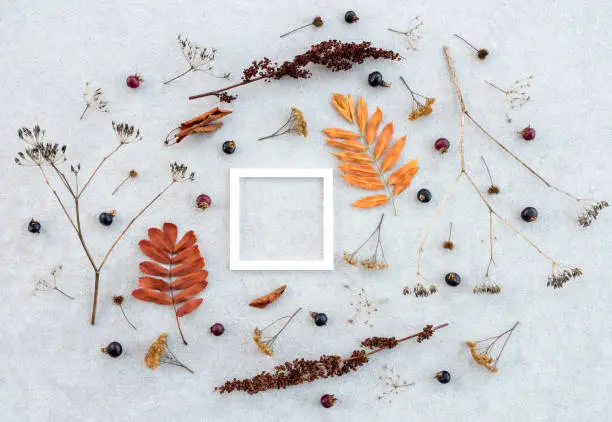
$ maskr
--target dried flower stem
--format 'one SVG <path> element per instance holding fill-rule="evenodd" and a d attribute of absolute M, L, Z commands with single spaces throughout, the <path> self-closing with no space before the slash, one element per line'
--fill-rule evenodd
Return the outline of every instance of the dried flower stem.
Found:
<path fill-rule="evenodd" d="M 391 28 L 387 28 L 388 31 L 392 32 L 406 36 L 409 45 L 409 49 L 414 51 L 418 50 L 418 43 L 422 37 L 420 31 L 423 29 L 424 23 L 420 17 L 421 16 L 417 16 L 411 20 L 409 24 L 409 28 L 405 31 L 400 31 L 396 29 Z"/>
<path fill-rule="evenodd" d="M 468 341 L 467 344 L 475 361 L 479 364 L 486 367 L 491 372 L 499 372 L 496 366 L 504 350 L 506 345 L 514 331 L 520 322 L 518 320 L 511 328 L 498 335 L 476 341 Z M 498 341 L 505 337 L 504 341 L 496 357 L 492 359 L 491 353 Z M 481 343 L 485 343 L 485 345 L 481 345 Z"/>
<path fill-rule="evenodd" d="M 57 282 L 56 273 L 62 268 L 61 264 L 52 268 L 51 273 L 52 280 L 50 283 L 43 279 L 39 280 L 35 288 L 35 291 L 40 290 L 55 290 L 64 296 L 74 301 L 74 297 L 73 297 L 62 290 L 57 286 Z"/>

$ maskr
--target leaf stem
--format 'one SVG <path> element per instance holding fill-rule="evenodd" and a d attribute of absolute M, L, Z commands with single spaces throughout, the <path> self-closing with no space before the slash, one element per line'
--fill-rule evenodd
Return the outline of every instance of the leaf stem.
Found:
<path fill-rule="evenodd" d="M 125 319 L 134 330 L 137 330 L 136 326 L 130 321 L 125 312 L 122 305 L 119 305 L 121 311 Z"/>

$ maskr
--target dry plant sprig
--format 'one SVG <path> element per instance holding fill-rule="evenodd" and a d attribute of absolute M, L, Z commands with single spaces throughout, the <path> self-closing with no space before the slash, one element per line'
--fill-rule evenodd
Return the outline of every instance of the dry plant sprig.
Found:
<path fill-rule="evenodd" d="M 414 51 L 418 51 L 418 45 L 422 37 L 421 33 L 424 28 L 424 23 L 420 16 L 416 16 L 409 22 L 407 31 L 401 31 L 396 29 L 390 28 L 386 28 L 390 31 L 399 34 L 403 35 L 406 37 L 408 44 L 408 49 Z"/>
<path fill-rule="evenodd" d="M 132 218 L 110 246 L 101 260 L 94 260 L 84 236 L 84 232 L 81 226 L 81 211 L 80 207 L 82 197 L 104 163 L 123 147 L 141 139 L 140 132 L 131 125 L 112 123 L 118 143 L 107 155 L 103 157 L 82 186 L 79 186 L 80 165 L 71 165 L 70 169 L 74 176 L 74 183 L 70 182 L 64 172 L 59 166 L 60 158 L 64 158 L 66 146 L 59 148 L 58 144 L 46 143 L 44 137 L 45 132 L 37 124 L 31 130 L 25 127 L 18 129 L 18 137 L 26 143 L 25 154 L 21 151 L 15 159 L 17 164 L 34 166 L 39 169 L 46 184 L 59 204 L 76 234 L 84 252 L 94 272 L 94 291 L 91 318 L 91 325 L 95 324 L 98 299 L 99 285 L 101 272 L 110 255 L 118 243 L 141 215 L 149 208 L 169 189 L 176 183 L 194 179 L 195 174 L 191 173 L 187 176 L 187 166 L 175 163 L 171 164 L 171 181 Z M 65 203 L 50 181 L 47 171 L 54 173 L 74 204 L 74 209 L 71 214 Z"/>
<path fill-rule="evenodd" d="M 488 84 L 497 90 L 503 93 L 507 102 L 512 109 L 519 108 L 523 106 L 531 99 L 526 89 L 531 87 L 531 83 L 533 79 L 533 75 L 530 75 L 526 78 L 521 80 L 517 80 L 507 89 L 503 89 L 499 87 L 493 83 L 489 81 L 484 81 Z"/>
<path fill-rule="evenodd" d="M 437 293 L 437 288 L 435 284 L 431 284 L 426 287 L 419 280 L 412 289 L 408 286 L 405 286 L 402 291 L 402 295 L 407 295 L 414 294 L 418 298 L 422 297 L 426 297 Z M 420 280 L 420 275 L 417 279 Z"/>
<path fill-rule="evenodd" d="M 388 194 L 380 194 L 363 197 L 351 205 L 357 208 L 370 208 L 383 205 L 391 200 L 396 216 L 397 210 L 395 200 L 411 183 L 419 169 L 417 160 L 411 160 L 406 164 L 396 169 L 387 177 L 386 173 L 393 169 L 400 157 L 406 141 L 405 135 L 392 143 L 394 127 L 392 122 L 387 123 L 378 135 L 378 130 L 383 118 L 383 113 L 379 108 L 368 118 L 368 111 L 366 102 L 360 96 L 356 110 L 351 95 L 332 94 L 332 104 L 342 116 L 350 123 L 356 123 L 359 129 L 359 133 L 339 128 L 327 128 L 322 132 L 331 138 L 325 141 L 331 147 L 343 150 L 332 154 L 345 163 L 338 166 L 343 173 L 342 177 L 348 183 L 359 188 L 374 191 L 386 189 Z"/>
<path fill-rule="evenodd" d="M 598 218 L 599 214 L 603 209 L 608 207 L 609 205 L 607 201 L 599 201 L 590 206 L 585 208 L 583 212 L 578 216 L 578 222 L 581 226 L 585 228 L 589 226 Z"/>
<path fill-rule="evenodd" d="M 380 376 L 379 379 L 384 382 L 384 383 L 387 388 L 387 390 L 377 396 L 380 401 L 384 398 L 393 395 L 398 395 L 401 389 L 407 387 L 412 386 L 416 383 L 407 383 L 406 381 L 402 380 L 399 374 L 396 374 L 393 368 L 389 368 L 387 365 L 383 365 L 383 369 L 384 369 L 386 373 L 384 376 Z M 389 397 L 389 402 L 391 402 L 391 398 Z"/>
<path fill-rule="evenodd" d="M 348 43 L 336 40 L 328 40 L 311 46 L 309 50 L 302 54 L 295 56 L 292 61 L 286 61 L 281 64 L 273 63 L 269 58 L 265 57 L 261 60 L 252 62 L 251 66 L 243 70 L 242 81 L 238 83 L 213 91 L 191 96 L 190 100 L 224 93 L 231 89 L 262 80 L 277 80 L 287 76 L 296 79 L 308 79 L 311 75 L 311 71 L 306 67 L 311 64 L 317 64 L 325 67 L 332 72 L 347 71 L 355 64 L 362 64 L 367 58 L 375 59 L 400 60 L 400 55 L 392 51 L 373 47 L 371 42 L 353 43 Z"/>
<path fill-rule="evenodd" d="M 289 133 L 293 133 L 306 138 L 308 134 L 307 123 L 302 112 L 298 109 L 294 107 L 291 107 L 291 113 L 288 119 L 280 128 L 270 135 L 258 138 L 258 142 L 264 140 L 283 135 Z"/>
<path fill-rule="evenodd" d="M 513 232 L 524 240 L 539 254 L 551 263 L 553 270 L 548 285 L 560 287 L 570 279 L 583 274 L 578 268 L 570 268 L 572 277 L 557 277 L 555 271 L 560 263 L 548 255 L 522 232 L 494 209 L 481 190 L 476 184 L 466 167 L 465 160 L 464 131 L 467 118 L 491 140 L 547 186 L 579 202 L 585 201 L 553 185 L 516 156 L 503 144 L 482 127 L 467 110 L 457 78 L 454 65 L 447 46 L 443 49 L 452 82 L 456 92 L 460 108 L 460 168 L 453 182 L 446 192 L 437 209 L 429 222 L 419 246 L 417 254 L 416 282 L 420 284 L 421 276 L 421 264 L 425 243 L 433 225 L 453 191 L 461 179 L 465 178 L 469 184 L 480 198 L 489 213 L 490 221 L 493 215 Z"/>
<path fill-rule="evenodd" d="M 443 250 L 444 249 L 449 250 L 453 250 L 455 245 L 454 244 L 451 239 L 452 237 L 452 222 L 450 222 L 449 225 L 449 235 L 447 240 L 442 243 Z"/>
<path fill-rule="evenodd" d="M 296 315 L 300 312 L 302 308 L 298 308 L 292 315 L 282 317 L 276 320 L 261 330 L 256 327 L 254 331 L 253 339 L 260 351 L 269 356 L 273 356 L 273 350 L 274 344 L 279 336 L 287 327 L 291 322 Z M 264 331 L 279 322 L 286 319 L 287 320 L 283 325 L 280 330 L 276 332 L 273 336 L 264 336 Z"/>
<path fill-rule="evenodd" d="M 412 99 L 412 110 L 409 115 L 408 119 L 412 121 L 413 120 L 430 115 L 433 111 L 433 105 L 436 99 L 432 97 L 427 97 L 412 90 L 403 77 L 404 76 L 400 76 L 400 79 L 409 91 L 411 95 Z"/>
<path fill-rule="evenodd" d="M 388 265 L 386 261 L 380 236 L 384 215 L 383 213 L 378 224 L 374 230 L 370 235 L 356 250 L 351 253 L 345 251 L 343 254 L 345 262 L 351 265 L 356 266 L 358 262 L 362 266 L 367 269 L 373 270 L 384 269 L 388 268 Z M 374 253 L 369 258 L 360 260 L 356 257 L 357 253 L 373 238 L 376 238 L 376 243 Z M 378 258 L 379 248 L 381 256 L 379 260 L 379 256 Z"/>
<path fill-rule="evenodd" d="M 62 290 L 57 286 L 57 281 L 56 277 L 58 273 L 62 268 L 61 264 L 52 268 L 50 272 L 51 278 L 50 280 L 46 279 L 47 278 L 38 280 L 35 286 L 34 290 L 34 294 L 39 291 L 47 291 L 54 290 L 58 292 L 69 299 L 74 300 L 74 297 L 73 297 Z"/>
<path fill-rule="evenodd" d="M 282 38 L 291 34 L 297 31 L 305 28 L 311 26 L 317 27 L 321 27 L 324 23 L 323 19 L 319 16 L 317 16 L 309 23 L 301 26 L 279 36 Z"/>
<path fill-rule="evenodd" d="M 466 343 L 474 360 L 480 365 L 486 367 L 489 371 L 494 373 L 498 372 L 497 364 L 508 341 L 519 323 L 518 320 L 511 328 L 494 337 L 491 337 L 476 341 L 467 341 Z M 494 359 L 493 355 L 496 349 L 496 345 L 499 346 L 499 340 L 504 340 L 500 347 L 498 347 L 499 351 Z"/>
<path fill-rule="evenodd" d="M 348 283 L 343 285 L 343 287 L 349 290 L 354 294 L 358 296 L 358 300 L 354 302 L 350 302 L 350 304 L 354 309 L 354 314 L 352 318 L 347 321 L 350 324 L 354 324 L 357 318 L 364 314 L 367 319 L 363 319 L 362 323 L 371 327 L 373 327 L 373 323 L 370 323 L 369 318 L 373 316 L 374 313 L 378 312 L 378 308 L 373 300 L 369 299 L 364 288 L 359 289 L 359 291 L 354 291 Z"/>
<path fill-rule="evenodd" d="M 495 264 L 494 258 L 493 241 L 493 215 L 491 211 L 489 213 L 489 261 L 486 268 L 485 274 L 481 283 L 473 288 L 473 294 L 497 294 L 501 292 L 501 286 L 491 279 L 490 274 L 491 266 Z"/>
<path fill-rule="evenodd" d="M 117 305 L 120 309 L 125 319 L 128 323 L 133 329 L 137 330 L 136 326 L 130 321 L 125 312 L 123 306 L 124 301 L 124 297 L 120 295 L 116 295 L 118 296 L 113 296 L 113 303 Z"/>
<path fill-rule="evenodd" d="M 494 195 L 499 194 L 500 190 L 498 186 L 494 184 L 490 170 L 488 165 L 483 156 L 481 156 L 481 159 L 489 177 L 489 179 L 491 183 L 486 192 L 490 195 Z"/>
<path fill-rule="evenodd" d="M 213 77 L 223 79 L 230 79 L 231 74 L 229 72 L 219 75 L 212 73 L 214 69 L 214 62 L 217 49 L 213 48 L 203 48 L 192 42 L 186 37 L 185 38 L 180 33 L 177 37 L 178 43 L 182 53 L 189 67 L 186 71 L 164 82 L 165 85 L 191 72 L 199 71 L 204 72 Z"/>
<path fill-rule="evenodd" d="M 358 350 L 353 351 L 350 357 L 345 358 L 335 355 L 323 355 L 317 360 L 308 360 L 301 358 L 276 366 L 272 372 L 264 371 L 254 377 L 241 380 L 235 378 L 214 389 L 221 394 L 237 391 L 243 391 L 249 394 L 253 394 L 272 389 L 283 389 L 287 387 L 315 381 L 319 379 L 342 376 L 356 370 L 370 361 L 369 357 L 386 349 L 380 348 L 372 351 Z M 397 340 L 400 343 L 416 337 L 422 336 L 424 332 L 419 332 Z M 431 333 L 449 325 L 445 323 L 435 327 L 427 326 Z"/>
<path fill-rule="evenodd" d="M 122 185 L 128 180 L 132 178 L 136 178 L 138 174 L 135 170 L 133 170 L 133 169 L 129 171 L 127 176 L 121 181 L 117 187 L 113 190 L 112 195 L 115 195 Z"/>
<path fill-rule="evenodd" d="M 476 57 L 481 60 L 485 60 L 489 53 L 487 49 L 481 48 L 480 49 L 474 46 L 461 36 L 457 34 L 453 34 L 461 40 L 476 52 Z"/>
<path fill-rule="evenodd" d="M 168 347 L 167 344 L 167 333 L 162 333 L 157 339 L 149 348 L 144 360 L 147 367 L 153 370 L 157 369 L 160 364 L 166 364 L 180 367 L 186 370 L 192 374 L 195 372 L 181 362 L 176 357 Z"/>
<path fill-rule="evenodd" d="M 85 107 L 80 117 L 80 120 L 83 120 L 88 110 L 96 110 L 102 112 L 108 112 L 108 102 L 104 98 L 102 89 L 100 88 L 95 89 L 93 92 L 89 92 L 89 83 L 85 82 L 83 93 L 85 103 Z"/>

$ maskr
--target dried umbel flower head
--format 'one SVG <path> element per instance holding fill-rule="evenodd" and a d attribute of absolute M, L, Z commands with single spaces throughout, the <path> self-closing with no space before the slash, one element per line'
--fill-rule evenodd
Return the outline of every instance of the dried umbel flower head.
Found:
<path fill-rule="evenodd" d="M 214 69 L 214 61 L 217 50 L 214 48 L 204 48 L 199 46 L 192 42 L 186 37 L 179 34 L 177 40 L 183 56 L 187 62 L 189 68 L 185 71 L 177 76 L 163 83 L 167 84 L 191 72 L 200 71 L 207 73 L 211 76 L 218 78 L 229 79 L 231 75 L 229 72 L 222 75 L 218 75 L 211 73 Z"/>
<path fill-rule="evenodd" d="M 173 353 L 167 348 L 167 333 L 162 333 L 157 339 L 149 348 L 144 360 L 147 367 L 153 370 L 157 369 L 160 364 L 167 364 L 181 367 L 193 374 L 194 372 L 177 359 Z"/>
<path fill-rule="evenodd" d="M 38 280 L 34 288 L 33 295 L 40 291 L 47 291 L 54 290 L 58 292 L 64 296 L 72 300 L 75 298 L 73 297 L 62 290 L 57 286 L 57 274 L 62 270 L 62 265 L 56 265 L 50 270 L 51 279 L 46 279 L 46 278 Z"/>
<path fill-rule="evenodd" d="M 406 37 L 408 44 L 408 49 L 414 51 L 418 51 L 418 44 L 422 37 L 421 33 L 424 27 L 424 23 L 420 16 L 417 16 L 409 22 L 408 29 L 405 31 L 400 31 L 392 28 L 388 28 L 389 31 L 403 35 Z"/>
<path fill-rule="evenodd" d="M 569 281 L 582 275 L 583 274 L 582 269 L 574 267 L 570 267 L 562 269 L 557 269 L 558 265 L 554 264 L 552 272 L 548 277 L 547 286 L 555 289 L 562 288 Z"/>
<path fill-rule="evenodd" d="M 375 229 L 370 235 L 356 250 L 351 253 L 345 251 L 343 254 L 345 262 L 351 265 L 356 266 L 358 262 L 363 267 L 370 270 L 376 270 L 388 268 L 381 240 L 381 231 L 384 214 L 383 214 L 380 219 L 378 224 Z M 376 243 L 373 254 L 366 259 L 358 260 L 357 255 L 360 250 L 374 238 L 376 239 Z M 379 254 L 379 249 L 380 251 L 380 257 Z"/>
<path fill-rule="evenodd" d="M 323 26 L 324 22 L 322 18 L 319 16 L 317 16 L 309 23 L 301 26 L 281 35 L 280 37 L 282 38 L 291 34 L 299 30 L 310 26 L 319 27 Z"/>
<path fill-rule="evenodd" d="M 580 214 L 578 218 L 578 222 L 581 226 L 586 228 L 592 224 L 598 217 L 600 212 L 605 208 L 609 206 L 608 202 L 604 201 L 600 201 L 585 209 L 582 214 Z"/>
<path fill-rule="evenodd" d="M 273 356 L 273 348 L 274 344 L 278 337 L 286 328 L 297 314 L 301 311 L 302 308 L 298 308 L 292 315 L 283 317 L 278 319 L 267 326 L 260 330 L 257 326 L 254 330 L 253 340 L 257 346 L 260 351 L 269 356 Z M 274 325 L 282 320 L 286 320 L 282 327 L 272 336 L 265 336 L 264 331 L 270 328 Z"/>
<path fill-rule="evenodd" d="M 128 144 L 138 142 L 143 139 L 140 133 L 140 130 L 135 128 L 134 126 L 126 123 L 118 123 L 114 121 L 112 123 L 113 129 L 120 144 Z"/>
<path fill-rule="evenodd" d="M 481 60 L 485 60 L 489 53 L 487 49 L 481 48 L 477 48 L 467 41 L 464 38 L 457 34 L 453 34 L 460 39 L 470 47 L 476 52 L 476 57 Z"/>
<path fill-rule="evenodd" d="M 407 83 L 403 76 L 400 76 L 400 79 L 409 91 L 411 95 L 412 99 L 412 110 L 409 115 L 408 119 L 412 121 L 413 120 L 430 115 L 433 111 L 433 105 L 436 99 L 434 98 L 427 97 L 412 90 L 410 86 Z"/>
<path fill-rule="evenodd" d="M 498 284 L 486 277 L 484 281 L 473 288 L 473 294 L 499 294 L 502 289 Z"/>
<path fill-rule="evenodd" d="M 378 310 L 376 303 L 368 297 L 364 288 L 359 289 L 359 291 L 356 291 L 351 288 L 349 284 L 344 284 L 344 287 L 349 290 L 358 297 L 358 300 L 350 303 L 354 310 L 354 314 L 352 318 L 348 320 L 349 325 L 359 321 L 364 325 L 373 326 L 370 319 Z"/>
<path fill-rule="evenodd" d="M 485 160 L 483 156 L 481 156 L 481 159 L 489 177 L 491 183 L 486 192 L 490 195 L 494 195 L 499 194 L 500 190 L 499 187 L 494 184 L 490 170 L 488 165 Z"/>
<path fill-rule="evenodd" d="M 258 141 L 259 141 L 279 136 L 289 133 L 293 133 L 303 137 L 307 137 L 308 133 L 307 127 L 307 123 L 303 115 L 302 111 L 292 106 L 290 116 L 286 122 L 276 131 L 270 135 L 259 138 Z"/>
<path fill-rule="evenodd" d="M 400 390 L 405 387 L 408 387 L 414 385 L 414 383 L 407 383 L 406 381 L 402 380 L 398 373 L 397 375 L 392 367 L 390 368 L 384 364 L 383 369 L 388 373 L 384 376 L 380 376 L 379 379 L 383 381 L 387 387 L 387 390 L 378 396 L 378 399 L 381 400 L 386 397 L 399 394 Z M 389 403 L 391 400 L 389 397 Z"/>
<path fill-rule="evenodd" d="M 408 286 L 405 286 L 402 291 L 403 294 L 406 295 L 414 294 L 418 298 L 427 297 L 436 293 L 437 293 L 437 287 L 433 284 L 426 287 L 421 283 L 419 281 L 412 289 Z"/>
<path fill-rule="evenodd" d="M 530 99 L 530 97 L 526 89 L 530 87 L 533 79 L 533 75 L 530 75 L 526 78 L 521 80 L 517 80 L 507 89 L 503 89 L 499 87 L 493 83 L 489 81 L 484 81 L 488 84 L 497 90 L 503 93 L 505 97 L 507 102 L 512 109 L 519 108 L 526 104 Z"/>
<path fill-rule="evenodd" d="M 493 373 L 498 372 L 497 364 L 506 345 L 510 337 L 520 322 L 517 321 L 511 328 L 496 336 L 476 341 L 467 341 L 466 344 L 470 351 L 473 358 L 478 364 L 483 366 Z M 492 357 L 498 349 L 496 357 Z"/>
<path fill-rule="evenodd" d="M 103 96 L 103 92 L 101 88 L 97 88 L 92 92 L 89 91 L 89 83 L 85 82 L 83 94 L 85 103 L 85 108 L 80 117 L 81 120 L 83 120 L 86 114 L 89 109 L 96 110 L 102 112 L 108 112 L 108 103 Z"/>
<path fill-rule="evenodd" d="M 32 129 L 25 127 L 18 129 L 18 137 L 28 145 L 23 152 L 18 152 L 14 160 L 16 164 L 27 166 L 41 166 L 46 164 L 53 165 L 65 159 L 66 145 L 60 145 L 57 143 L 45 142 L 45 131 L 38 125 L 34 125 Z"/>
<path fill-rule="evenodd" d="M 188 173 L 188 167 L 182 163 L 174 162 L 170 164 L 170 169 L 173 181 L 176 182 L 195 181 L 195 172 Z"/>

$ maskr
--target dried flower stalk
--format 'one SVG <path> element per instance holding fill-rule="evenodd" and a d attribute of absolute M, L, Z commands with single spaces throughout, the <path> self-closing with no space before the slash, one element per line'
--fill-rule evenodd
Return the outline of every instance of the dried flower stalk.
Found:
<path fill-rule="evenodd" d="M 94 292 L 91 317 L 91 324 L 95 325 L 99 288 L 100 274 L 110 255 L 118 243 L 139 217 L 150 207 L 169 189 L 176 183 L 191 180 L 195 177 L 194 172 L 186 177 L 187 167 L 181 164 L 174 163 L 170 166 L 172 178 L 171 182 L 152 199 L 131 219 L 123 230 L 114 241 L 101 260 L 95 261 L 87 244 L 81 224 L 80 200 L 85 192 L 100 169 L 107 160 L 126 145 L 140 141 L 142 137 L 139 131 L 132 126 L 122 123 L 113 123 L 113 128 L 118 142 L 117 146 L 100 161 L 82 187 L 79 186 L 80 165 L 71 165 L 70 169 L 74 176 L 74 183 L 70 182 L 60 166 L 65 157 L 66 146 L 59 147 L 58 143 L 49 143 L 45 141 L 45 132 L 37 124 L 31 129 L 23 127 L 18 130 L 18 136 L 27 145 L 24 152 L 19 152 L 14 161 L 19 165 L 37 167 L 40 171 L 45 183 L 49 188 L 59 204 L 76 234 L 84 252 L 94 272 Z M 46 168 L 56 175 L 74 204 L 73 215 L 69 212 L 64 202 L 49 180 Z"/>
<path fill-rule="evenodd" d="M 517 80 L 507 89 L 503 89 L 499 87 L 493 83 L 489 81 L 484 81 L 488 84 L 497 90 L 503 93 L 507 102 L 512 109 L 519 108 L 525 105 L 530 99 L 530 97 L 526 89 L 530 87 L 533 79 L 533 75 L 530 75 L 526 78 L 521 80 Z"/>
<path fill-rule="evenodd" d="M 258 142 L 264 140 L 283 135 L 289 133 L 294 133 L 300 136 L 307 137 L 308 134 L 307 123 L 303 115 L 302 111 L 292 106 L 290 116 L 288 119 L 280 128 L 270 135 L 258 138 Z"/>
<path fill-rule="evenodd" d="M 176 357 L 168 347 L 167 344 L 167 333 L 162 333 L 157 339 L 149 348 L 144 360 L 147 367 L 153 370 L 156 370 L 160 364 L 166 364 L 180 367 L 186 370 L 192 374 L 195 372 L 181 362 Z"/>
<path fill-rule="evenodd" d="M 386 397 L 393 395 L 398 395 L 401 389 L 407 387 L 412 386 L 416 383 L 407 383 L 406 381 L 402 380 L 398 373 L 397 375 L 393 368 L 389 368 L 387 365 L 383 365 L 383 369 L 386 371 L 386 375 L 378 377 L 383 382 L 388 389 L 379 395 L 378 394 L 378 399 L 381 400 Z M 391 400 L 389 397 L 389 403 Z"/>
<path fill-rule="evenodd" d="M 269 356 L 273 356 L 273 347 L 278 337 L 287 327 L 291 322 L 296 315 L 300 312 L 302 308 L 298 308 L 292 315 L 288 316 L 282 317 L 273 322 L 261 330 L 256 327 L 254 331 L 253 339 L 260 351 Z M 277 332 L 272 336 L 264 336 L 264 331 L 279 322 L 286 319 L 287 320 L 278 332 Z"/>
<path fill-rule="evenodd" d="M 34 294 L 39 291 L 47 291 L 54 290 L 58 292 L 69 299 L 74 300 L 74 297 L 68 294 L 62 290 L 57 286 L 57 279 L 56 277 L 58 272 L 62 269 L 62 265 L 57 265 L 52 268 L 50 272 L 51 280 L 46 279 L 42 279 L 38 280 L 35 286 L 34 290 Z"/>
<path fill-rule="evenodd" d="M 189 67 L 186 71 L 164 82 L 164 84 L 167 84 L 182 77 L 191 72 L 199 71 L 204 72 L 213 77 L 218 78 L 229 79 L 231 75 L 229 72 L 219 75 L 213 74 L 215 57 L 217 50 L 214 48 L 203 48 L 192 42 L 186 37 L 185 38 L 180 33 L 177 38 L 181 51 Z"/>
<path fill-rule="evenodd" d="M 356 250 L 351 253 L 345 251 L 343 254 L 345 262 L 351 265 L 356 266 L 358 262 L 364 268 L 372 270 L 384 269 L 388 268 L 380 236 L 384 215 L 383 213 L 375 230 L 370 235 Z M 369 258 L 360 260 L 356 257 L 358 253 L 372 238 L 376 238 L 376 243 L 374 253 Z M 380 258 L 378 257 L 379 249 L 381 254 Z"/>
<path fill-rule="evenodd" d="M 417 16 L 411 20 L 408 25 L 408 29 L 405 31 L 400 31 L 396 29 L 388 28 L 387 29 L 392 32 L 403 35 L 405 36 L 408 43 L 408 49 L 414 51 L 418 51 L 418 45 L 422 37 L 421 33 L 424 28 L 424 23 L 420 16 Z"/>
<path fill-rule="evenodd" d="M 128 180 L 132 178 L 136 178 L 138 174 L 134 169 L 130 170 L 127 176 L 121 181 L 117 187 L 113 190 L 112 195 L 115 195 L 122 185 Z"/>
<path fill-rule="evenodd" d="M 311 26 L 317 27 L 321 27 L 324 23 L 322 18 L 319 16 L 317 16 L 309 23 L 301 26 L 297 28 L 291 30 L 279 36 L 282 38 L 287 36 L 297 31 L 305 28 Z"/>
<path fill-rule="evenodd" d="M 104 98 L 102 89 L 100 88 L 95 89 L 93 92 L 89 92 L 89 83 L 85 82 L 83 94 L 84 99 L 85 103 L 85 107 L 80 117 L 80 120 L 83 120 L 88 110 L 96 110 L 102 112 L 108 112 L 108 102 Z"/>
<path fill-rule="evenodd" d="M 408 119 L 412 121 L 413 120 L 430 115 L 433 111 L 433 105 L 436 99 L 432 97 L 427 97 L 412 90 L 404 78 L 400 75 L 400 79 L 409 91 L 411 95 L 413 103 L 412 104 L 412 110 L 409 115 Z"/>
<path fill-rule="evenodd" d="M 387 348 L 381 348 L 367 352 L 363 350 L 354 350 L 350 357 L 344 358 L 334 355 L 323 355 L 317 360 L 307 360 L 302 358 L 276 366 L 272 372 L 264 371 L 254 377 L 241 380 L 235 379 L 225 382 L 222 386 L 215 387 L 215 391 L 222 394 L 237 391 L 243 391 L 249 394 L 253 394 L 272 389 L 284 389 L 288 387 L 327 378 L 341 376 L 349 373 L 368 363 L 371 356 Z M 449 324 L 445 323 L 435 327 L 428 325 L 423 331 L 397 340 L 400 343 L 416 337 L 420 339 L 425 335 L 427 339 L 437 330 Z"/>
<path fill-rule="evenodd" d="M 520 322 L 517 321 L 511 328 L 496 336 L 476 341 L 467 341 L 466 343 L 474 360 L 479 364 L 487 368 L 490 372 L 494 373 L 498 372 L 497 364 L 510 337 Z M 503 340 L 503 344 L 499 347 L 499 351 L 494 359 L 492 356 L 498 345 L 500 340 Z"/>
<path fill-rule="evenodd" d="M 117 305 L 120 309 L 125 319 L 131 327 L 135 330 L 137 330 L 136 326 L 131 322 L 127 316 L 123 307 L 124 300 L 124 296 L 118 295 L 113 297 L 113 303 Z"/>

